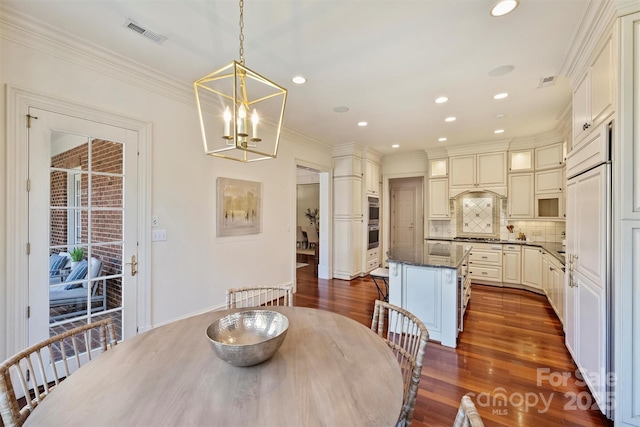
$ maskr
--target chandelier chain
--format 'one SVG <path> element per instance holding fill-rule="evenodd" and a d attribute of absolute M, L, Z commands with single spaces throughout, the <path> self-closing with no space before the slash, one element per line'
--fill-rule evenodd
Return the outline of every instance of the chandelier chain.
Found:
<path fill-rule="evenodd" d="M 244 32 L 243 34 L 244 26 L 244 16 L 243 14 L 244 0 L 239 0 L 240 9 L 240 13 L 239 24 L 240 29 L 239 42 L 240 40 L 239 51 L 240 63 L 245 66 L 244 57 Z"/>

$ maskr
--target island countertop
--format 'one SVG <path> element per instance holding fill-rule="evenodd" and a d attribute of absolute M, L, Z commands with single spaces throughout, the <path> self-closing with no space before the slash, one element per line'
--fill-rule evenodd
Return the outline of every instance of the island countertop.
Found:
<path fill-rule="evenodd" d="M 406 264 L 429 267 L 440 267 L 444 268 L 457 269 L 467 257 L 471 249 L 471 245 L 467 242 L 463 243 L 451 242 L 429 242 L 425 241 L 422 245 L 403 247 L 404 246 L 390 248 L 387 254 L 389 262 Z"/>

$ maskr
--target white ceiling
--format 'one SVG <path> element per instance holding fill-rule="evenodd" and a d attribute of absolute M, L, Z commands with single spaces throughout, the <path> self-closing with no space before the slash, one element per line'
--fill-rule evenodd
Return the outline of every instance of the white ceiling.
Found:
<path fill-rule="evenodd" d="M 332 145 L 355 142 L 386 154 L 526 137 L 554 130 L 572 99 L 567 78 L 561 75 L 571 45 L 587 9 L 590 0 L 521 0 L 518 8 L 506 17 L 494 18 L 488 13 L 495 0 L 245 0 L 245 65 L 289 89 L 284 126 Z M 239 5 L 233 0 L 0 0 L 4 5 L 112 51 L 182 82 L 188 89 L 193 81 L 239 57 Z M 123 27 L 127 18 L 167 39 L 161 46 Z M 494 78 L 488 74 L 495 66 L 514 65 L 514 72 Z M 541 77 L 558 76 L 554 86 L 538 89 Z M 303 87 L 291 84 L 291 78 L 299 73 L 309 80 Z M 433 100 L 440 95 L 448 96 L 449 102 L 437 106 Z M 496 102 L 492 95 L 507 91 L 510 97 Z M 346 114 L 332 111 L 338 105 L 350 107 Z M 444 123 L 445 116 L 457 116 L 454 123 Z M 356 126 L 362 119 L 370 124 L 363 128 Z M 493 134 L 495 129 L 505 129 L 502 135 Z M 441 136 L 449 139 L 444 144 L 436 140 Z M 401 146 L 395 151 L 390 146 L 395 143 Z"/>

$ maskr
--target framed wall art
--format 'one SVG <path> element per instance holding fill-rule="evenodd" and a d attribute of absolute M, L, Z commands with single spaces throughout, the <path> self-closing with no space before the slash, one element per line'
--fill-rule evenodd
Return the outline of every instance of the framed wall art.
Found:
<path fill-rule="evenodd" d="M 262 183 L 229 178 L 218 177 L 217 182 L 217 236 L 235 236 L 253 234 L 259 234 L 261 231 L 262 217 Z"/>

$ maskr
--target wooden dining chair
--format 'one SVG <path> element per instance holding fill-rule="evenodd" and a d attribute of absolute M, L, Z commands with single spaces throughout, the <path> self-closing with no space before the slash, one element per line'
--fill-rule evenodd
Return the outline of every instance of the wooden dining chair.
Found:
<path fill-rule="evenodd" d="M 454 421 L 453 427 L 484 427 L 484 424 L 473 402 L 469 396 L 465 395 L 461 399 L 461 401 L 457 415 Z"/>
<path fill-rule="evenodd" d="M 246 307 L 271 306 L 293 306 L 293 285 L 287 285 L 285 286 L 259 286 L 253 287 L 231 288 L 226 291 L 226 309 Z"/>
<path fill-rule="evenodd" d="M 18 427 L 22 425 L 34 409 L 59 385 L 61 380 L 69 376 L 77 369 L 89 362 L 92 358 L 90 349 L 96 349 L 94 338 L 97 331 L 101 353 L 117 344 L 117 340 L 114 323 L 112 317 L 71 329 L 32 346 L 11 357 L 0 364 L 0 415 L 5 427 Z M 59 362 L 50 364 L 47 360 Z M 43 358 L 43 353 L 49 357 Z"/>
<path fill-rule="evenodd" d="M 400 365 L 404 384 L 403 405 L 397 422 L 397 426 L 411 426 L 413 415 L 427 343 L 429 338 L 428 330 L 420 320 L 413 314 L 399 307 L 380 300 L 375 300 L 375 305 L 371 328 L 375 332 L 382 337 L 395 354 Z"/>

